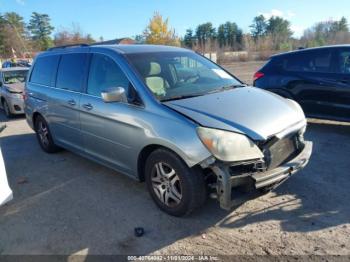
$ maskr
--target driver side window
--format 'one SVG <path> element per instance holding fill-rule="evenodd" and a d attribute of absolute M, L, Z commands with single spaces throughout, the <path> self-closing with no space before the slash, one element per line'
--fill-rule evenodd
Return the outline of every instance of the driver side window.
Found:
<path fill-rule="evenodd" d="M 87 93 L 93 95 L 100 97 L 103 90 L 114 87 L 123 87 L 127 94 L 130 84 L 127 78 L 116 63 L 112 59 L 107 56 L 100 54 L 93 54 L 91 62 L 88 80 Z"/>

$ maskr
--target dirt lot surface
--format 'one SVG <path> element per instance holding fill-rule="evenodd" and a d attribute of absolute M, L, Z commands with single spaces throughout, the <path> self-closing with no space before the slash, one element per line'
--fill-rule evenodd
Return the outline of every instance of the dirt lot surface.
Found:
<path fill-rule="evenodd" d="M 45 153 L 40 149 L 35 136 L 22 117 L 7 122 L 0 111 L 0 119 L 6 122 L 7 127 L 1 135 L 1 146 L 10 183 L 14 193 L 14 200 L 0 208 L 0 254 L 160 254 L 206 254 L 210 255 L 227 254 L 293 255 L 316 254 L 335 254 L 350 255 L 350 124 L 316 120 L 310 120 L 306 138 L 314 142 L 314 153 L 308 166 L 271 193 L 249 201 L 229 212 L 221 210 L 215 200 L 208 200 L 203 209 L 186 218 L 174 218 L 163 213 L 153 204 L 144 184 L 134 181 L 100 165 L 66 151 L 50 155 Z M 134 237 L 134 227 L 145 227 L 145 236 L 138 238 Z"/>
<path fill-rule="evenodd" d="M 248 62 L 241 62 L 226 64 L 221 65 L 226 69 L 231 72 L 236 76 L 242 81 L 247 84 L 251 85 L 253 81 L 253 79 L 254 73 L 258 71 L 266 62 L 267 61 L 252 61 Z"/>

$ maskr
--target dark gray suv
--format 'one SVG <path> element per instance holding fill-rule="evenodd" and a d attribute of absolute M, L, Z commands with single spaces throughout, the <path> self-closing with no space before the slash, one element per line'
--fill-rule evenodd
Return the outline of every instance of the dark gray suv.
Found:
<path fill-rule="evenodd" d="M 232 191 L 242 187 L 253 189 L 271 189 L 306 165 L 311 155 L 312 144 L 303 140 L 306 124 L 305 116 L 297 103 L 262 90 L 246 86 L 232 75 L 209 60 L 191 51 L 174 47 L 139 45 L 94 45 L 56 48 L 38 55 L 35 60 L 26 84 L 25 112 L 28 123 L 35 131 L 42 149 L 51 153 L 64 148 L 91 159 L 138 180 L 145 180 L 151 195 L 157 205 L 168 214 L 179 216 L 187 214 L 203 204 L 209 192 L 218 199 L 222 208 L 229 209 L 236 203 L 231 197 Z"/>

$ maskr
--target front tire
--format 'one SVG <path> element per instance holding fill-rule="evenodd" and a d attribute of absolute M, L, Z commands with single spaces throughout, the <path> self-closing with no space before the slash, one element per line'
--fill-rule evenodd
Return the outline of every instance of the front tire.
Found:
<path fill-rule="evenodd" d="M 49 127 L 45 119 L 40 115 L 36 117 L 35 124 L 35 130 L 38 141 L 41 147 L 45 152 L 50 153 L 54 153 L 60 151 L 60 148 L 54 144 L 50 131 Z"/>
<path fill-rule="evenodd" d="M 11 118 L 15 115 L 12 114 L 10 109 L 6 100 L 4 100 L 3 103 L 3 107 L 5 114 L 7 118 Z"/>
<path fill-rule="evenodd" d="M 150 194 L 154 201 L 160 209 L 173 216 L 182 216 L 187 215 L 203 205 L 206 199 L 206 187 L 204 178 L 198 170 L 189 168 L 177 155 L 170 151 L 165 149 L 158 149 L 149 156 L 146 163 L 145 174 L 146 183 Z"/>

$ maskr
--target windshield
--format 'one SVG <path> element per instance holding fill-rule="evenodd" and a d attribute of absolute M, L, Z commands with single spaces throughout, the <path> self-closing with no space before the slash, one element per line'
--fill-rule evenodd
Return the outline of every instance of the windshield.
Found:
<path fill-rule="evenodd" d="M 191 52 L 160 52 L 158 53 L 150 53 L 128 54 L 127 57 L 130 62 L 142 77 L 147 86 L 160 101 L 165 101 L 195 96 L 204 95 L 209 93 L 216 92 L 243 84 L 213 63 L 199 55 Z"/>
<path fill-rule="evenodd" d="M 26 77 L 28 72 L 28 70 L 20 70 L 16 71 L 9 71 L 3 72 L 4 83 L 7 84 L 23 83 L 26 81 Z"/>

